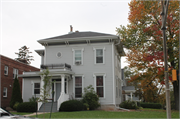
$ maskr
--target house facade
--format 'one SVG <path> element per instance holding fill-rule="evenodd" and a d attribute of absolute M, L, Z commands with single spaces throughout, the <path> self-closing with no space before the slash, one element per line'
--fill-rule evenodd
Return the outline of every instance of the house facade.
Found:
<path fill-rule="evenodd" d="M 7 57 L 2 55 L 0 55 L 1 72 L 0 79 L 1 83 L 0 81 L 1 87 L 1 102 L 0 106 L 3 107 L 8 107 L 10 106 L 10 102 L 11 98 L 13 85 L 14 81 L 16 75 L 22 74 L 24 72 L 39 71 L 39 69 L 37 68 L 23 63 Z M 17 78 L 19 79 L 20 86 L 21 92 L 22 90 L 22 78 Z"/>
<path fill-rule="evenodd" d="M 58 110 L 62 102 L 67 100 L 71 98 L 81 99 L 85 87 L 92 85 L 100 98 L 100 102 L 101 106 L 114 106 L 119 105 L 122 100 L 121 71 L 121 58 L 124 54 L 123 48 L 121 43 L 119 37 L 115 35 L 93 32 L 71 32 L 65 35 L 44 39 L 37 41 L 44 46 L 44 50 L 35 50 L 41 57 L 41 72 L 25 72 L 19 76 L 23 77 L 23 100 L 26 101 L 30 98 L 34 96 L 39 97 L 42 92 L 41 89 L 43 85 L 43 77 L 41 74 L 44 69 L 48 68 L 50 73 L 51 79 L 53 81 L 55 81 L 51 88 L 55 93 L 53 98 L 51 93 L 49 98 L 54 99 L 54 102 L 57 103 L 57 110 Z M 38 111 L 42 107 L 42 103 L 40 101 L 38 104 Z"/>

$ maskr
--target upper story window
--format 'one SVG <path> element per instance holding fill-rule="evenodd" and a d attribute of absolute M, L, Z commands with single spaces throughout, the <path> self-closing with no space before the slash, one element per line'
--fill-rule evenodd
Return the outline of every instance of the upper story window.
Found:
<path fill-rule="evenodd" d="M 3 90 L 3 97 L 7 97 L 7 87 L 4 87 Z"/>
<path fill-rule="evenodd" d="M 94 48 L 94 52 L 95 50 L 94 54 L 95 60 L 94 59 L 95 63 L 96 64 L 104 64 L 105 62 L 105 48 Z"/>
<path fill-rule="evenodd" d="M 4 75 L 8 75 L 8 66 L 5 66 L 4 69 Z"/>
<path fill-rule="evenodd" d="M 80 49 L 72 49 L 73 53 L 73 65 L 82 65 L 83 63 L 83 54 L 84 48 Z"/>
<path fill-rule="evenodd" d="M 14 80 L 17 74 L 18 77 L 18 69 L 15 69 L 14 67 L 13 72 L 13 78 Z"/>

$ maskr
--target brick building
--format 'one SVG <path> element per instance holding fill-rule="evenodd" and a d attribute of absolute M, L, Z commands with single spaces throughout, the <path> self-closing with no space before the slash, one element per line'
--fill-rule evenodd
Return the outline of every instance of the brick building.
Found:
<path fill-rule="evenodd" d="M 0 55 L 0 63 L 1 67 L 0 78 L 0 82 L 1 86 L 0 84 L 1 92 L 1 98 L 0 103 L 1 101 L 0 107 L 9 107 L 12 93 L 13 85 L 15 76 L 19 74 L 22 74 L 25 70 L 26 72 L 33 71 L 37 71 L 41 70 L 37 68 L 26 64 L 15 60 L 2 55 Z M 18 78 L 19 80 L 21 91 L 22 93 L 22 78 Z"/>

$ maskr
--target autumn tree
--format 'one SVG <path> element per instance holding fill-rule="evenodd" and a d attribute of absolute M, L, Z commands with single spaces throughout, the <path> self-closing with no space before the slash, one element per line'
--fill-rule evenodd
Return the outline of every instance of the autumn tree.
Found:
<path fill-rule="evenodd" d="M 35 60 L 33 58 L 33 56 L 28 55 L 32 53 L 33 52 L 30 52 L 28 47 L 24 46 L 20 48 L 18 53 L 14 53 L 18 55 L 18 58 L 14 58 L 17 60 L 26 64 L 31 64 L 31 61 Z"/>
<path fill-rule="evenodd" d="M 131 80 L 146 80 L 144 85 L 151 85 L 154 81 L 158 81 L 162 86 L 164 83 L 164 73 L 163 44 L 163 40 L 161 28 L 162 24 L 161 13 L 161 3 L 158 1 L 140 1 L 132 0 L 129 4 L 130 11 L 128 17 L 129 23 L 126 27 L 121 25 L 120 28 L 116 29 L 118 34 L 121 38 L 124 45 L 128 50 L 127 57 L 130 67 L 135 69 L 141 72 L 135 77 Z M 171 69 L 178 69 L 179 64 L 178 51 L 179 45 L 178 47 L 179 41 L 179 1 L 170 1 L 169 4 L 166 29 L 167 41 L 168 63 L 169 73 Z M 177 109 L 179 109 L 179 80 L 173 82 L 175 104 Z M 171 76 L 170 72 L 168 76 Z M 169 77 L 170 81 L 172 79 Z"/>

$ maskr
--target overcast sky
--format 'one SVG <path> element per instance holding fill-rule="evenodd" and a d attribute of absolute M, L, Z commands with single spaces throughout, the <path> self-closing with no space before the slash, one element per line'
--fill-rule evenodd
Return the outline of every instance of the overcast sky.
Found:
<path fill-rule="evenodd" d="M 82 1 L 76 0 L 19 0 L 1 0 L 1 27 L 0 38 L 1 36 L 0 45 L 0 54 L 4 55 L 13 59 L 18 57 L 15 53 L 21 47 L 25 45 L 30 48 L 33 53 L 30 55 L 34 56 L 34 61 L 30 64 L 39 68 L 41 62 L 40 56 L 33 50 L 44 49 L 44 47 L 40 45 L 37 41 L 38 40 L 51 37 L 67 34 L 70 30 L 70 25 L 74 26 L 73 27 L 73 31 L 89 31 L 105 33 L 112 34 L 116 35 L 116 27 L 119 27 L 121 25 L 128 25 L 128 18 L 129 8 L 128 4 L 131 0 L 80 0 Z M 123 59 L 122 64 L 122 68 L 128 64 L 124 64 L 125 58 L 121 58 Z"/>

